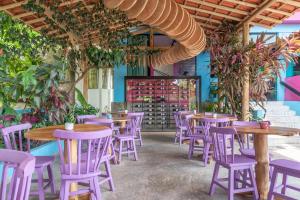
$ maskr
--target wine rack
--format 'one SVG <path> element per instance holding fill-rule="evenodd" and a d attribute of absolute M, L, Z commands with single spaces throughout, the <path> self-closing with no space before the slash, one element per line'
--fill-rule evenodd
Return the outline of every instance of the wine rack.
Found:
<path fill-rule="evenodd" d="M 173 116 L 173 112 L 183 110 L 189 110 L 192 104 L 198 105 L 199 101 L 199 96 L 197 91 L 200 87 L 200 77 L 164 77 L 157 76 L 153 77 L 135 76 L 125 76 L 126 92 L 126 97 L 127 109 L 132 112 L 144 112 L 143 129 L 152 131 L 171 130 L 175 128 L 175 121 Z"/>

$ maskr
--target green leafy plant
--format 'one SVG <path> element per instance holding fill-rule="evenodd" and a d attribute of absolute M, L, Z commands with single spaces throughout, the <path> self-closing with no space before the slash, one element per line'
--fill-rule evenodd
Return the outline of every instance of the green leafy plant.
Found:
<path fill-rule="evenodd" d="M 64 122 L 67 123 L 75 123 L 76 121 L 75 117 L 74 108 L 70 108 L 68 112 L 64 115 Z"/>
<path fill-rule="evenodd" d="M 248 45 L 244 46 L 241 41 L 239 33 L 234 25 L 225 22 L 220 28 L 210 34 L 208 45 L 211 53 L 211 66 L 212 72 L 218 77 L 218 86 L 217 90 L 218 96 L 218 111 L 225 113 L 233 113 L 239 115 L 241 114 L 242 91 L 246 73 L 250 73 L 250 100 L 255 102 L 263 108 L 263 104 L 270 89 L 271 81 L 275 80 L 276 77 L 280 77 L 280 71 L 286 69 L 285 64 L 280 60 L 282 59 L 286 62 L 295 61 L 296 56 L 291 50 L 294 46 L 294 38 L 290 39 L 286 39 L 276 38 L 275 42 L 269 44 L 270 37 L 266 37 L 266 35 L 262 34 L 254 41 L 250 41 Z"/>

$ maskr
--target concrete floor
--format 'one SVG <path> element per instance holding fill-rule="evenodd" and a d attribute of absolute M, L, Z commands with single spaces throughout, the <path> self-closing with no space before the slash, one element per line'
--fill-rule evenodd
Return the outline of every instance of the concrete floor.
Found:
<path fill-rule="evenodd" d="M 103 200 L 200 200 L 204 199 L 209 200 L 222 200 L 227 199 L 226 193 L 218 187 L 215 194 L 211 198 L 208 194 L 210 184 L 213 171 L 214 164 L 212 163 L 206 167 L 203 166 L 203 162 L 198 160 L 202 159 L 198 154 L 191 160 L 187 160 L 187 145 L 180 146 L 173 143 L 174 139 L 174 133 L 167 133 L 151 132 L 149 133 L 143 133 L 144 143 L 144 147 L 138 147 L 138 152 L 139 160 L 135 161 L 130 157 L 125 156 L 119 165 L 112 165 L 112 172 L 116 189 L 114 192 L 108 191 L 108 185 L 103 185 L 102 189 Z M 278 157 L 285 157 L 277 153 L 277 149 L 284 150 L 285 154 L 290 146 L 272 144 L 271 151 Z M 292 145 L 294 149 L 300 150 L 300 143 L 293 140 Z M 235 199 L 253 199 L 240 195 L 236 195 Z M 59 188 L 59 174 L 57 177 L 57 188 Z M 46 199 L 58 199 L 52 195 Z M 57 175 L 58 173 L 58 164 L 55 166 Z M 226 171 L 222 171 L 223 175 L 227 175 Z"/>

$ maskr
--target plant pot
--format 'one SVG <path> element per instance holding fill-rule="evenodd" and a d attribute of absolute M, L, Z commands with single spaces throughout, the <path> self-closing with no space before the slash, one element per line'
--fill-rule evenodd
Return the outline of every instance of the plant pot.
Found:
<path fill-rule="evenodd" d="M 73 130 L 74 128 L 74 123 L 65 123 L 65 130 Z"/>
<path fill-rule="evenodd" d="M 260 124 L 260 128 L 263 129 L 267 129 L 271 126 L 270 125 L 269 121 L 263 121 L 258 124 Z"/>
<path fill-rule="evenodd" d="M 197 113 L 197 110 L 193 110 L 194 115 L 198 114 Z"/>

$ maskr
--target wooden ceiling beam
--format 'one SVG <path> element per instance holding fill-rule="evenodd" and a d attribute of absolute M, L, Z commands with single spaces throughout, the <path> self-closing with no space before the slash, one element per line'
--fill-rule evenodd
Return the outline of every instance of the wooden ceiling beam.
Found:
<path fill-rule="evenodd" d="M 215 4 L 203 1 L 204 0 L 188 0 L 191 2 L 196 3 L 207 6 L 218 9 L 239 14 L 247 16 L 251 13 L 244 11 L 233 8 L 232 8 L 225 6 Z M 269 17 L 261 15 L 257 15 L 257 18 L 261 19 L 275 23 L 281 23 L 281 20 L 276 19 Z"/>
<path fill-rule="evenodd" d="M 21 1 L 19 2 L 13 3 L 3 6 L 0 7 L 0 11 L 2 11 L 10 9 L 21 6 L 22 5 L 27 3 L 27 0 L 23 0 L 25 1 Z"/>
<path fill-rule="evenodd" d="M 225 14 L 215 12 L 206 10 L 199 8 L 188 6 L 184 5 L 180 5 L 184 8 L 195 11 L 204 13 L 216 16 L 221 17 L 232 20 L 237 21 L 241 21 L 242 19 L 235 17 L 229 16 Z"/>
<path fill-rule="evenodd" d="M 251 14 L 244 19 L 240 22 L 239 21 L 238 27 L 241 28 L 245 23 L 249 23 L 253 20 L 259 15 L 266 10 L 266 8 L 270 7 L 273 4 L 279 0 L 267 0 L 265 1 L 264 1 L 256 8 L 251 12 Z"/>
<path fill-rule="evenodd" d="M 299 1 L 289 0 L 277 0 L 282 3 L 287 4 L 294 6 L 298 8 L 300 7 L 300 2 Z"/>
<path fill-rule="evenodd" d="M 30 25 L 38 22 L 42 22 L 47 18 L 43 17 L 42 18 L 38 18 L 30 20 L 25 20 L 27 21 L 23 20 L 25 23 Z"/>
<path fill-rule="evenodd" d="M 249 7 L 253 8 L 257 8 L 259 6 L 257 5 L 252 3 L 244 2 L 246 1 L 234 0 L 223 0 L 231 3 L 233 3 Z M 292 15 L 291 13 L 280 10 L 275 9 L 271 8 L 267 8 L 266 11 L 272 12 L 284 15 L 290 16 Z M 283 0 L 284 2 L 286 1 L 284 0 Z"/>

